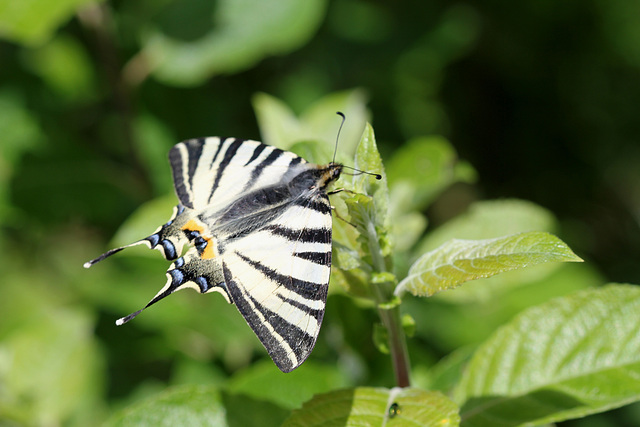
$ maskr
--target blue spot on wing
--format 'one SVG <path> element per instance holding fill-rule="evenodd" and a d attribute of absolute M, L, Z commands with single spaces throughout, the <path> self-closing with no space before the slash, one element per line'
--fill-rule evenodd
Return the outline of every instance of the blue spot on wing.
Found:
<path fill-rule="evenodd" d="M 175 247 L 171 241 L 167 239 L 165 239 L 161 242 L 164 249 L 165 258 L 169 260 L 174 260 L 177 256 L 177 255 Z"/>

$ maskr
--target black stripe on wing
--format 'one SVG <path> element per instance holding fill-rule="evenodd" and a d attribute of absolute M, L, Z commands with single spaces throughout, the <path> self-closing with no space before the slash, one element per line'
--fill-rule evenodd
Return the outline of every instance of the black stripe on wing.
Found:
<path fill-rule="evenodd" d="M 239 289 L 239 285 L 233 280 L 231 275 L 225 265 L 224 270 L 226 283 L 229 285 L 230 293 L 239 311 L 262 343 L 270 356 L 279 369 L 284 372 L 289 372 L 296 368 L 301 363 L 293 364 L 284 348 L 281 344 L 272 334 L 272 333 L 260 317 L 244 299 Z"/>
<path fill-rule="evenodd" d="M 312 336 L 265 307 L 252 297 L 245 298 L 239 285 L 233 278 L 225 264 L 223 267 L 225 279 L 231 296 L 238 309 L 264 346 L 271 358 L 282 372 L 290 372 L 304 362 L 311 352 L 318 336 Z M 319 326 L 322 321 L 324 311 L 311 310 L 310 315 L 317 319 Z M 284 345 L 283 340 L 292 351 L 297 361 L 293 362 Z M 274 332 L 281 336 L 282 342 L 275 336 Z"/>
<path fill-rule="evenodd" d="M 223 146 L 227 139 L 226 137 L 222 138 L 218 138 L 218 145 L 216 151 L 216 152 L 212 158 L 211 163 L 210 161 L 209 168 L 211 169 L 216 161 L 223 147 Z M 208 143 L 211 144 L 211 143 L 212 142 Z"/>
<path fill-rule="evenodd" d="M 317 264 L 330 266 L 331 262 L 331 250 L 326 252 L 293 252 L 293 256 L 310 261 Z"/>
<path fill-rule="evenodd" d="M 194 184 L 193 179 L 197 170 L 200 165 L 200 161 L 202 154 L 205 149 L 213 149 L 216 144 L 216 152 L 212 160 L 213 164 L 225 142 L 225 138 L 199 138 L 184 141 L 172 147 L 169 153 L 169 160 L 172 170 L 175 191 L 181 203 L 186 207 L 193 208 L 193 192 Z M 186 152 L 181 151 L 183 146 Z"/>
<path fill-rule="evenodd" d="M 192 189 L 194 188 L 193 178 L 195 174 L 203 150 L 205 139 L 200 137 L 197 141 L 197 143 L 187 144 L 188 162 L 188 174 L 189 188 Z"/>
<path fill-rule="evenodd" d="M 255 307 L 269 323 L 277 334 L 281 336 L 293 350 L 298 358 L 303 354 L 311 350 L 317 338 L 309 334 L 298 325 L 291 323 L 286 319 L 282 317 L 277 313 L 267 308 L 250 295 L 249 298 Z M 311 314 L 307 309 L 308 314 L 318 320 L 313 314 L 319 314 L 315 309 Z"/>
<path fill-rule="evenodd" d="M 325 197 L 307 198 L 299 198 L 294 200 L 294 204 L 300 206 L 311 209 L 324 214 L 331 214 L 331 207 L 328 201 L 328 195 L 321 195 L 327 197 L 325 201 Z"/>
<path fill-rule="evenodd" d="M 226 168 L 230 163 L 232 159 L 244 141 L 240 139 L 236 139 L 228 145 L 223 158 L 218 165 L 217 170 L 216 177 L 212 186 L 209 198 L 209 204 L 218 188 L 221 178 Z"/>
<path fill-rule="evenodd" d="M 253 260 L 241 254 L 236 251 L 235 254 L 244 261 L 265 276 L 274 282 L 287 289 L 292 291 L 306 299 L 311 300 L 322 300 L 326 299 L 328 283 L 317 283 L 299 279 L 291 276 L 281 274 L 275 270 L 268 267 L 258 261 Z"/>
<path fill-rule="evenodd" d="M 252 187 L 262 174 L 265 168 L 275 162 L 284 152 L 280 149 L 273 147 L 267 147 L 272 150 L 265 159 L 262 160 L 259 164 L 255 166 L 251 173 L 251 174 L 244 187 L 244 191 L 245 191 Z"/>
<path fill-rule="evenodd" d="M 308 243 L 331 243 L 331 229 L 327 228 L 315 228 L 293 229 L 280 225 L 270 225 L 263 228 L 264 230 L 268 230 L 275 235 L 284 237 L 290 240 Z"/>
<path fill-rule="evenodd" d="M 260 155 L 268 146 L 262 143 L 259 143 L 254 150 L 251 156 L 244 166 L 247 166 L 260 156 Z"/>

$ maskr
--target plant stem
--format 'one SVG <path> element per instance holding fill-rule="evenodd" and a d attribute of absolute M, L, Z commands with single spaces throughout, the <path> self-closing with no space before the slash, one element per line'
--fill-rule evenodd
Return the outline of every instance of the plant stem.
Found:
<path fill-rule="evenodd" d="M 409 373 L 410 365 L 406 342 L 406 338 L 400 317 L 400 311 L 398 306 L 388 307 L 383 306 L 390 303 L 394 296 L 393 294 L 394 284 L 389 282 L 373 283 L 374 294 L 378 309 L 382 322 L 388 333 L 390 353 L 395 375 L 396 383 L 398 387 L 410 387 L 410 377 Z M 386 266 L 379 247 L 377 234 L 373 225 L 373 221 L 371 221 L 367 230 L 369 235 L 368 243 L 374 267 L 380 272 L 386 272 Z"/>
<path fill-rule="evenodd" d="M 391 357 L 397 386 L 400 387 L 410 387 L 409 370 L 410 366 L 405 334 L 400 319 L 400 311 L 398 306 L 389 309 L 379 308 L 379 314 L 385 327 L 388 332 Z"/>

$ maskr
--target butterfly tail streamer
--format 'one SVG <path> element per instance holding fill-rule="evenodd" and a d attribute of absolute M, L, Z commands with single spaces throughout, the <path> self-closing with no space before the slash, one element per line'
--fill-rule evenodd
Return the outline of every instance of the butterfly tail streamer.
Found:
<path fill-rule="evenodd" d="M 131 244 L 116 248 L 110 250 L 106 252 L 94 259 L 86 262 L 83 265 L 84 268 L 89 268 L 101 261 L 121 251 L 126 248 L 142 244 L 149 243 L 145 240 L 141 240 Z"/>
<path fill-rule="evenodd" d="M 201 293 L 218 292 L 222 294 L 229 303 L 230 299 L 219 261 L 213 261 L 204 266 L 197 250 L 193 249 L 186 254 L 175 261 L 167 272 L 167 281 L 165 285 L 146 306 L 139 310 L 117 320 L 115 324 L 119 326 L 128 322 L 137 316 L 145 309 L 177 291 L 182 289 L 189 288 L 195 289 Z"/>
<path fill-rule="evenodd" d="M 170 220 L 165 224 L 160 227 L 152 234 L 145 238 L 130 244 L 112 249 L 104 253 L 98 257 L 83 264 L 84 268 L 89 268 L 95 264 L 127 248 L 139 245 L 144 244 L 151 249 L 158 249 L 167 260 L 175 260 L 181 251 L 187 239 L 182 231 L 180 226 L 189 219 L 185 214 L 185 208 L 181 205 L 177 205 Z"/>

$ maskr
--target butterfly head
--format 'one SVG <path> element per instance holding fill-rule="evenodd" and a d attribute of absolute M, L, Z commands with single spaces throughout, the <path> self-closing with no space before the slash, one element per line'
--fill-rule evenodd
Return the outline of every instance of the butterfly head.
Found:
<path fill-rule="evenodd" d="M 339 178 L 341 174 L 343 169 L 343 165 L 333 162 L 332 162 L 323 168 L 321 180 L 322 182 L 322 187 L 325 187 Z"/>

